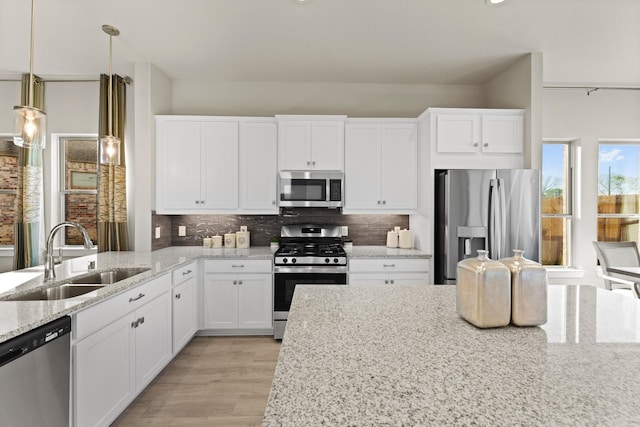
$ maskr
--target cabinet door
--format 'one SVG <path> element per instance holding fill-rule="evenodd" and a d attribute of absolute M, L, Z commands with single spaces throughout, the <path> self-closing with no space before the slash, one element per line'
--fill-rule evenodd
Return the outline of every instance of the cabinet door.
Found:
<path fill-rule="evenodd" d="M 203 294 L 204 299 L 203 310 L 203 319 L 204 329 L 222 329 L 237 328 L 238 322 L 237 310 L 238 304 L 237 280 L 237 275 L 219 274 L 205 274 Z"/>
<path fill-rule="evenodd" d="M 158 151 L 157 155 L 159 159 L 157 174 L 157 210 L 161 212 L 165 209 L 194 209 L 200 207 L 201 193 L 201 171 L 200 167 L 201 151 L 201 130 L 199 122 L 190 121 L 168 120 L 158 122 Z"/>
<path fill-rule="evenodd" d="M 349 273 L 348 277 L 349 285 L 380 285 L 385 284 L 388 280 L 388 275 L 383 273 Z"/>
<path fill-rule="evenodd" d="M 272 276 L 269 274 L 253 274 L 251 275 L 239 275 L 238 295 L 238 327 L 242 329 L 259 329 L 272 328 L 273 305 L 272 300 Z"/>
<path fill-rule="evenodd" d="M 277 129 L 275 123 L 240 123 L 240 193 L 241 201 L 239 206 L 243 209 L 277 213 Z"/>
<path fill-rule="evenodd" d="M 399 124 L 395 125 L 382 125 L 381 162 L 381 196 L 383 209 L 399 209 L 408 210 L 417 208 L 417 126 L 410 124 Z"/>
<path fill-rule="evenodd" d="M 337 170 L 344 171 L 344 122 L 332 121 L 318 121 L 311 123 L 311 168 L 317 170 Z"/>
<path fill-rule="evenodd" d="M 306 170 L 311 168 L 311 123 L 308 121 L 280 121 L 278 124 L 278 166 L 279 170 Z"/>
<path fill-rule="evenodd" d="M 197 329 L 197 310 L 196 277 L 192 277 L 174 288 L 172 293 L 173 315 L 173 354 L 177 353 L 188 343 L 195 333 Z"/>
<path fill-rule="evenodd" d="M 425 285 L 429 284 L 429 273 L 394 273 L 389 275 L 389 283 L 394 284 Z"/>
<path fill-rule="evenodd" d="M 438 152 L 478 152 L 480 147 L 481 138 L 480 131 L 481 120 L 479 115 L 465 114 L 458 115 L 450 114 L 444 114 L 436 116 L 436 146 Z"/>
<path fill-rule="evenodd" d="M 381 131 L 379 125 L 347 124 L 345 128 L 345 194 L 344 209 L 376 209 L 381 206 L 380 189 L 380 147 Z"/>
<path fill-rule="evenodd" d="M 212 122 L 202 124 L 202 157 L 193 161 L 200 161 L 202 169 L 202 196 L 199 207 L 206 210 L 217 209 L 235 209 L 239 206 L 238 189 L 238 122 Z"/>
<path fill-rule="evenodd" d="M 488 153 L 522 153 L 524 142 L 524 119 L 522 115 L 513 116 L 505 115 L 486 115 L 482 117 L 482 151 Z"/>
<path fill-rule="evenodd" d="M 139 322 L 135 328 L 135 375 L 136 393 L 140 391 L 149 384 L 171 359 L 171 304 L 170 293 L 167 292 L 136 310 L 134 322 Z"/>
<path fill-rule="evenodd" d="M 74 425 L 81 426 L 109 425 L 126 407 L 134 397 L 133 338 L 134 330 L 131 325 L 131 316 L 125 316 L 73 345 L 73 401 Z"/>

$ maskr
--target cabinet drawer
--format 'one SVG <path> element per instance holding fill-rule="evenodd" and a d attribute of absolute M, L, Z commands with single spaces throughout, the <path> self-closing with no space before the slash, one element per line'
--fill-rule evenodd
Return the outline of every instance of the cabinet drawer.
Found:
<path fill-rule="evenodd" d="M 420 258 L 412 259 L 384 258 L 378 259 L 354 259 L 349 261 L 349 272 L 381 272 L 385 273 L 390 272 L 425 272 L 429 271 L 429 260 Z"/>
<path fill-rule="evenodd" d="M 272 260 L 247 260 L 239 259 L 233 260 L 204 260 L 204 273 L 270 273 L 272 270 Z"/>
<path fill-rule="evenodd" d="M 83 311 L 76 313 L 73 317 L 75 321 L 73 327 L 74 339 L 78 340 L 95 331 L 107 325 L 121 317 L 135 310 L 163 293 L 171 289 L 171 275 L 167 274 L 135 287 L 106 300 L 99 302 Z"/>
<path fill-rule="evenodd" d="M 172 282 L 174 286 L 175 286 L 191 278 L 196 276 L 197 272 L 197 263 L 193 262 L 185 266 L 173 270 L 172 275 Z"/>

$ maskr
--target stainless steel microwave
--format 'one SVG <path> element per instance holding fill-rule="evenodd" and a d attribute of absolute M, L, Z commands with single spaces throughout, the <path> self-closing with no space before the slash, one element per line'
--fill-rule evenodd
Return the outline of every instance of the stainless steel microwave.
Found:
<path fill-rule="evenodd" d="M 280 171 L 279 176 L 279 206 L 284 207 L 318 207 L 337 208 L 342 207 L 343 185 L 343 180 L 344 174 L 340 171 L 297 171 Z"/>

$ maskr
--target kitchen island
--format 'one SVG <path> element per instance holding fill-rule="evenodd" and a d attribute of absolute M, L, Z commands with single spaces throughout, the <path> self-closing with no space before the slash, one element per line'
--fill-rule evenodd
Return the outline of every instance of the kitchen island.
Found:
<path fill-rule="evenodd" d="M 549 286 L 548 321 L 543 327 L 478 329 L 458 316 L 455 307 L 455 286 L 383 285 L 353 286 L 297 286 L 262 426 L 344 425 L 639 425 L 640 412 L 634 402 L 640 391 L 640 300 L 590 286 Z"/>

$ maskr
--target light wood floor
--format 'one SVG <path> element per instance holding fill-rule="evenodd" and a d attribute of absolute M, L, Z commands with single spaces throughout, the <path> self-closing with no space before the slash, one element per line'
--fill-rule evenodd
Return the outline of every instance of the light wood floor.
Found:
<path fill-rule="evenodd" d="M 280 348 L 280 342 L 267 337 L 196 337 L 188 344 L 112 425 L 118 427 L 148 425 L 163 426 L 261 426 Z"/>

